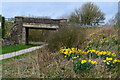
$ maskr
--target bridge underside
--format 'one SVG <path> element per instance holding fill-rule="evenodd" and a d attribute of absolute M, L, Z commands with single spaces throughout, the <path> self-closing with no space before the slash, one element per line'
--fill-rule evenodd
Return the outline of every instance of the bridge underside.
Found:
<path fill-rule="evenodd" d="M 43 30 L 41 29 L 46 30 L 55 30 L 59 28 L 50 28 L 38 27 L 27 27 L 23 26 L 26 28 L 31 29 L 39 29 Z"/>
<path fill-rule="evenodd" d="M 29 34 L 29 29 L 35 29 L 48 30 L 57 30 L 58 29 L 58 25 L 55 29 L 55 26 L 54 28 L 52 27 L 46 27 L 40 26 L 42 27 L 38 26 L 40 27 L 34 26 L 35 27 L 31 26 L 25 26 L 24 24 L 23 28 L 22 37 L 22 44 L 26 44 L 25 45 L 29 44 L 28 38 Z"/>
<path fill-rule="evenodd" d="M 31 23 L 33 24 L 23 23 L 23 27 L 35 28 L 39 28 L 43 29 L 41 28 L 48 29 L 54 29 L 59 28 L 58 24 L 39 24 Z"/>

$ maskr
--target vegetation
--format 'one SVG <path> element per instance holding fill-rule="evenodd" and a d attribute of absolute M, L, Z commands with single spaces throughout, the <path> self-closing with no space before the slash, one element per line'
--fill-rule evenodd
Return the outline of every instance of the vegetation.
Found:
<path fill-rule="evenodd" d="M 46 41 L 46 37 L 47 37 L 50 31 L 48 30 L 40 30 L 34 29 L 30 29 L 29 32 L 29 38 L 28 38 L 30 42 L 40 42 L 38 41 L 45 42 Z M 34 33 L 34 34 L 33 35 L 33 33 Z"/>
<path fill-rule="evenodd" d="M 114 66 L 120 65 L 120 60 L 117 60 L 118 54 L 119 53 L 114 53 L 116 50 L 117 52 L 117 46 L 118 42 L 117 37 L 116 35 L 108 35 L 110 36 L 100 33 L 102 34 L 97 35 L 99 34 L 92 33 L 91 35 L 90 33 L 90 41 L 88 38 L 87 41 L 85 41 L 83 45 L 85 44 L 86 46 L 87 47 L 83 48 L 85 50 L 81 50 L 77 48 L 66 48 L 60 49 L 60 54 L 61 52 L 64 56 L 65 57 L 69 60 L 71 59 L 74 65 L 74 70 L 76 73 L 80 73 L 84 71 L 88 71 L 90 69 L 95 65 L 93 64 L 98 64 L 96 65 L 104 63 L 103 65 L 106 65 L 108 69 L 109 67 L 110 69 L 116 67 Z M 113 46 L 115 51 L 112 51 L 113 49 L 112 50 Z M 112 52 L 108 51 L 106 50 L 111 50 Z M 97 36 L 96 37 L 93 38 L 93 36 Z M 99 60 L 100 61 L 95 61 L 95 60 Z M 97 40 L 96 38 L 97 37 Z"/>
<path fill-rule="evenodd" d="M 2 38 L 4 38 L 5 34 L 5 17 L 2 17 L 2 25 L 1 23 L 2 29 Z"/>
<path fill-rule="evenodd" d="M 2 65 L 2 63 L 6 63 L 12 60 L 19 59 L 23 58 L 23 57 L 27 56 L 35 51 L 31 51 L 33 52 L 29 52 L 24 54 L 19 55 L 9 58 L 1 60 L 0 61 L 0 65 Z"/>
<path fill-rule="evenodd" d="M 64 46 L 69 47 L 80 47 L 80 45 L 85 39 L 85 32 L 84 34 L 85 30 L 85 29 L 81 27 L 73 26 L 66 26 L 61 28 L 57 31 L 49 33 L 49 36 L 47 38 L 48 47 L 50 51 L 58 51 L 60 47 Z"/>
<path fill-rule="evenodd" d="M 61 46 L 65 46 L 61 48 L 60 49 L 59 53 L 57 50 L 55 53 L 48 52 L 50 51 L 46 48 L 43 48 L 35 51 L 31 54 L 24 56 L 20 58 L 12 59 L 9 60 L 9 62 L 3 62 L 3 78 L 46 78 L 120 78 L 119 76 L 120 72 L 120 65 L 119 52 L 117 51 L 119 47 L 118 48 L 119 43 L 117 37 L 117 28 L 105 27 L 103 28 L 86 28 L 86 36 L 84 42 L 81 44 L 79 45 L 82 47 L 72 46 L 73 47 L 69 46 L 65 47 L 66 45 L 66 44 Z M 51 40 L 55 40 L 57 39 L 53 39 Z M 13 64 L 14 66 L 14 67 L 12 66 Z M 42 66 L 41 64 L 42 62 Z"/>
<path fill-rule="evenodd" d="M 14 22 L 7 22 L 6 20 L 5 25 L 5 36 L 3 37 L 8 37 L 8 35 L 11 29 L 14 25 Z"/>
<path fill-rule="evenodd" d="M 28 48 L 36 46 L 37 45 L 24 45 L 18 44 L 16 45 L 12 45 L 6 46 L 2 46 L 2 54 L 4 54 L 17 51 Z M 43 44 L 38 44 L 41 45 Z"/>
<path fill-rule="evenodd" d="M 1 14 L 0 17 L 1 27 L 0 31 L 1 35 L 0 33 L 1 38 L 3 38 L 7 37 L 10 30 L 13 26 L 15 24 L 13 22 L 9 22 L 5 21 L 5 16 L 4 18 Z"/>
<path fill-rule="evenodd" d="M 0 29 L 1 37 L 2 39 L 5 35 L 5 16 L 4 18 L 1 14 L 0 16 L 1 28 Z"/>
<path fill-rule="evenodd" d="M 71 14 L 69 19 L 70 21 L 70 22 L 74 23 L 78 23 L 82 25 L 96 25 L 97 23 L 97 25 L 102 21 L 105 19 L 103 11 L 102 13 L 98 6 L 90 2 L 87 2 L 89 3 L 85 3 L 84 6 L 83 4 L 81 8 L 75 9 L 75 11 Z"/>
<path fill-rule="evenodd" d="M 117 14 L 113 17 L 115 18 L 110 19 L 108 22 L 109 25 L 113 27 L 118 28 L 119 26 L 119 18 L 120 14 L 119 13 L 115 13 Z"/>

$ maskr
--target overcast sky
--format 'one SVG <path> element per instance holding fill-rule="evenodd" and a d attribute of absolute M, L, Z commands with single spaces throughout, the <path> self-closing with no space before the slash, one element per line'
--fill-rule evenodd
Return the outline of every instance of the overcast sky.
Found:
<path fill-rule="evenodd" d="M 2 2 L 2 11 L 0 11 L 1 14 L 2 12 L 2 15 L 8 18 L 18 16 L 27 16 L 31 15 L 36 16 L 48 16 L 52 18 L 59 18 L 61 16 L 69 15 L 72 11 L 74 11 L 75 8 L 79 8 L 86 2 Z M 105 13 L 106 20 L 104 21 L 106 22 L 110 19 L 117 13 L 118 9 L 118 3 L 116 2 L 94 2 L 101 10 L 101 11 Z"/>

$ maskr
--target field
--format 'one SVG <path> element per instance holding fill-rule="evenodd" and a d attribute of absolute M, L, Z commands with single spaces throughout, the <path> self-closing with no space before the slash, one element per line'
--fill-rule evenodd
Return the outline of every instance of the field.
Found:
<path fill-rule="evenodd" d="M 85 28 L 85 32 L 83 31 L 82 33 L 82 27 L 79 35 L 77 30 L 79 29 L 75 29 L 70 27 L 70 29 L 67 29 L 66 33 L 64 33 L 65 27 L 64 30 L 61 30 L 51 35 L 55 35 L 53 37 L 49 36 L 47 36 L 51 38 L 47 40 L 48 44 L 52 44 L 43 48 L 32 52 L 27 54 L 27 55 L 17 58 L 13 58 L 6 62 L 3 62 L 2 67 L 3 65 L 3 78 L 120 78 L 120 56 L 119 58 L 120 53 L 118 52 L 119 46 L 120 48 L 118 37 L 118 29 L 116 28 L 111 27 L 95 28 Z M 75 40 L 74 38 L 75 35 Z M 72 32 L 71 30 L 72 28 Z M 41 64 L 42 62 L 42 66 Z"/>

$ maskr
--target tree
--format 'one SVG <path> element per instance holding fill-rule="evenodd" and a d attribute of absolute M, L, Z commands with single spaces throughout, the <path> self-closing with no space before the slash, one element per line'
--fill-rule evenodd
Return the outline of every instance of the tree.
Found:
<path fill-rule="evenodd" d="M 100 23 L 104 20 L 105 20 L 104 14 L 105 15 L 103 12 L 102 13 L 98 6 L 90 2 L 85 3 L 84 6 L 83 4 L 81 8 L 75 9 L 73 13 L 70 15 L 69 20 L 70 22 L 75 23 L 79 23 L 83 25 L 95 25 Z"/>
<path fill-rule="evenodd" d="M 108 24 L 114 27 L 119 27 L 119 23 L 120 25 L 119 21 L 120 22 L 119 16 L 120 16 L 119 12 L 117 12 L 114 17 L 111 18 L 108 22 Z"/>
<path fill-rule="evenodd" d="M 4 38 L 5 35 L 5 17 L 2 16 L 2 15 L 0 15 L 0 21 L 1 23 L 0 24 L 2 25 L 0 27 L 1 27 L 1 29 L 0 32 L 2 32 L 2 36 L 1 37 Z M 1 33 L 0 33 L 1 34 Z"/>
<path fill-rule="evenodd" d="M 80 9 L 75 9 L 75 11 L 70 15 L 69 20 L 70 22 L 75 23 L 80 23 Z"/>

